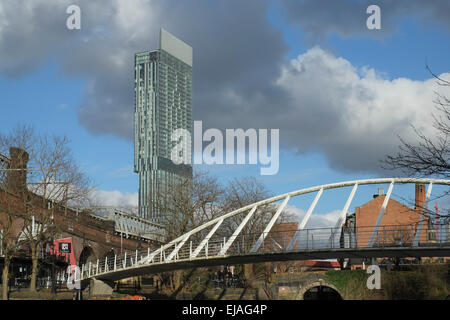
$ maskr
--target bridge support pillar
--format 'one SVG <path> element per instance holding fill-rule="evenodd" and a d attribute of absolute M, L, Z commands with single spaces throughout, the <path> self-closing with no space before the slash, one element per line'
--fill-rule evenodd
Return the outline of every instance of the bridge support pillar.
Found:
<path fill-rule="evenodd" d="M 89 291 L 89 295 L 92 296 L 111 296 L 113 292 L 114 286 L 114 282 L 110 281 L 95 279 L 97 278 L 92 278 L 90 281 Z"/>

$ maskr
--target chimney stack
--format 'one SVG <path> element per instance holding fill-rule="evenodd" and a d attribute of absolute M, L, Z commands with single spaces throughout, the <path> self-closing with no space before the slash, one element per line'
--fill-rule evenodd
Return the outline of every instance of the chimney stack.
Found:
<path fill-rule="evenodd" d="M 14 147 L 10 147 L 10 160 L 11 158 L 9 169 L 14 169 L 8 171 L 7 176 L 7 187 L 9 192 L 16 193 L 21 193 L 27 190 L 26 182 L 27 178 L 27 164 L 29 160 L 29 156 L 27 152 L 23 149 Z"/>
<path fill-rule="evenodd" d="M 417 210 L 420 214 L 423 209 L 424 208 L 426 195 L 425 194 L 425 185 L 423 184 L 416 184 L 415 189 L 415 210 Z"/>
<path fill-rule="evenodd" d="M 378 188 L 378 193 L 373 195 L 373 197 L 374 199 L 378 197 L 378 196 L 382 196 L 385 195 L 384 190 L 383 188 Z"/>

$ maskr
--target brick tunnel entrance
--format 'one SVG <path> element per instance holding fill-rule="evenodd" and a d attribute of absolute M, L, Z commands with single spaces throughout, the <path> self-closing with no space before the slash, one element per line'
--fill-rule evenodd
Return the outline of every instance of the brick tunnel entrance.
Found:
<path fill-rule="evenodd" d="M 84 263 L 85 264 L 89 262 L 94 263 L 96 262 L 96 257 L 92 248 L 88 246 L 86 247 L 84 247 L 80 255 L 79 260 L 79 264 L 77 264 L 81 267 Z"/>
<path fill-rule="evenodd" d="M 325 285 L 318 285 L 320 286 L 316 286 L 312 287 L 306 291 L 303 295 L 303 300 L 342 300 L 342 298 L 340 294 L 334 289 Z"/>

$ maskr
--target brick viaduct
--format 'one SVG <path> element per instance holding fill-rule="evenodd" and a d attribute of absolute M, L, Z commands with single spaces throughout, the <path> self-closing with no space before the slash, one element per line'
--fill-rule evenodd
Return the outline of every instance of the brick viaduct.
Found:
<path fill-rule="evenodd" d="M 70 238 L 72 242 L 72 248 L 76 261 L 78 265 L 87 261 L 94 261 L 105 258 L 107 254 L 119 254 L 123 251 L 133 251 L 139 248 L 145 249 L 149 247 L 153 249 L 161 245 L 155 241 L 145 239 L 132 236 L 126 237 L 121 235 L 115 231 L 115 222 L 106 220 L 92 216 L 88 211 L 81 212 L 62 207 L 54 211 L 54 221 L 57 231 L 54 240 Z M 24 220 L 19 213 L 13 222 L 13 226 L 11 232 L 11 238 L 18 236 L 22 230 L 24 225 Z M 0 190 L 0 198 L 4 208 L 6 202 L 11 200 L 16 202 L 15 208 L 21 207 L 20 199 L 15 195 Z M 4 210 L 0 210 L 0 228 L 1 230 L 7 214 Z"/>
<path fill-rule="evenodd" d="M 115 222 L 91 215 L 88 211 L 79 211 L 50 202 L 46 201 L 49 205 L 57 207 L 53 210 L 53 221 L 57 231 L 54 240 L 70 238 L 72 243 L 72 249 L 77 264 L 79 265 L 88 261 L 94 262 L 98 259 L 102 259 L 109 255 L 119 254 L 123 251 L 133 251 L 137 249 L 144 249 L 148 248 L 153 249 L 161 245 L 155 241 L 133 236 L 126 237 L 117 232 L 115 228 Z M 17 192 L 26 188 L 26 174 L 19 170 L 12 170 L 7 173 L 5 188 L 0 188 L 0 231 L 4 227 L 7 215 L 13 213 L 15 218 L 13 220 L 10 239 L 16 237 L 22 232 L 24 224 L 24 209 L 25 203 L 22 196 L 23 192 Z M 8 159 L 8 168 L 26 168 L 29 156 L 20 149 L 12 148 L 10 150 L 11 159 Z M 33 208 L 42 212 L 49 209 L 44 208 L 41 197 L 35 194 L 30 194 L 27 190 L 26 194 L 32 197 Z M 20 160 L 20 157 L 25 157 L 25 160 Z"/>

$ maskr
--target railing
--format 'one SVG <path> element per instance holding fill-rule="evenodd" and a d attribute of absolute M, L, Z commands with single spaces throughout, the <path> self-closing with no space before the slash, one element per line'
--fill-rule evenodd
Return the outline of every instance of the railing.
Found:
<path fill-rule="evenodd" d="M 195 259 L 208 259 L 235 256 L 258 255 L 278 253 L 307 252 L 321 250 L 354 249 L 365 249 L 372 236 L 373 226 L 352 229 L 332 228 L 325 228 L 294 230 L 279 232 L 270 232 L 264 236 L 258 249 L 254 251 L 254 244 L 258 241 L 260 234 L 245 234 L 236 239 L 228 249 L 226 254 L 220 254 L 227 241 L 227 237 L 215 237 L 207 239 L 203 247 L 197 255 L 193 255 L 194 251 L 203 241 L 187 241 L 177 250 L 176 254 L 172 255 L 178 244 L 175 244 L 171 247 L 154 251 L 146 250 L 127 251 L 123 254 L 84 264 L 81 269 L 81 280 L 111 272 L 165 263 L 188 261 Z M 413 239 L 418 225 L 402 225 L 398 226 L 385 226 L 378 229 L 372 248 L 393 248 L 397 247 L 408 248 L 414 248 Z M 435 240 L 429 240 L 426 228 L 420 236 L 419 247 L 431 246 L 436 247 L 450 247 L 450 242 L 439 242 Z M 291 237 L 295 233 L 295 238 Z"/>
<path fill-rule="evenodd" d="M 108 206 L 96 206 L 88 208 L 95 212 L 90 215 L 93 217 L 105 221 L 115 221 L 115 231 L 126 236 L 132 236 L 160 242 L 165 241 L 165 229 L 160 224 L 143 219 L 132 214 L 119 209 L 119 208 Z M 71 208 L 77 210 L 81 208 Z"/>

